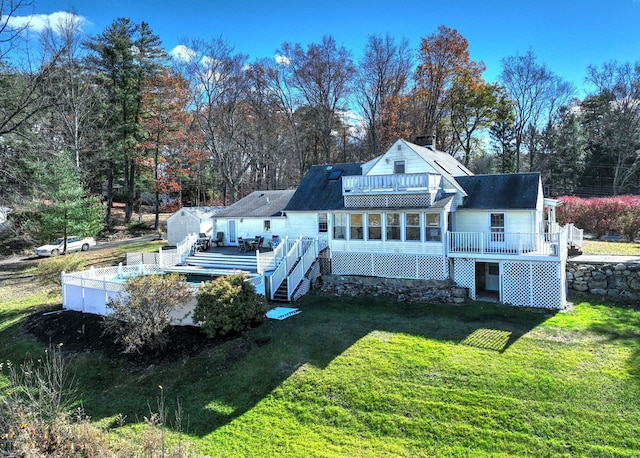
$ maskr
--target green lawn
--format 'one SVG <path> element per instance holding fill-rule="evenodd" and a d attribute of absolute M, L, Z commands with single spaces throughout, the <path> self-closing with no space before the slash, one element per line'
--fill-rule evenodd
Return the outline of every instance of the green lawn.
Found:
<path fill-rule="evenodd" d="M 213 456 L 479 456 L 637 456 L 640 445 L 640 312 L 632 308 L 580 303 L 569 312 L 559 313 L 480 303 L 461 306 L 399 305 L 384 299 L 355 299 L 309 296 L 295 304 L 303 313 L 283 321 L 270 321 L 236 339 L 214 347 L 195 357 L 160 366 L 130 367 L 87 352 L 75 356 L 73 365 L 80 388 L 79 399 L 95 423 L 113 428 L 114 436 L 136 438 L 143 418 L 155 406 L 161 386 L 171 412 L 180 400 L 184 437 L 197 453 Z M 3 295 L 0 304 L 0 361 L 37 347 L 19 328 L 20 317 L 32 309 L 33 303 Z M 124 427 L 115 427 L 117 414 L 127 415 Z"/>
<path fill-rule="evenodd" d="M 634 242 L 614 242 L 595 240 L 584 240 L 583 250 L 584 254 L 618 255 L 636 256 L 640 255 L 640 243 Z"/>

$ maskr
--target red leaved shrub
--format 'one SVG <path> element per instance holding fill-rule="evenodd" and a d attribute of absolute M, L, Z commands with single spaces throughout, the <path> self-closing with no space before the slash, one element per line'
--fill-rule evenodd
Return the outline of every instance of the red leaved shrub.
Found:
<path fill-rule="evenodd" d="M 626 195 L 622 196 L 586 199 L 573 196 L 564 196 L 559 198 L 562 204 L 556 211 L 558 223 L 562 225 L 572 223 L 577 227 L 581 228 L 597 237 L 610 234 L 616 234 L 625 236 L 632 240 L 640 234 L 640 196 Z"/>

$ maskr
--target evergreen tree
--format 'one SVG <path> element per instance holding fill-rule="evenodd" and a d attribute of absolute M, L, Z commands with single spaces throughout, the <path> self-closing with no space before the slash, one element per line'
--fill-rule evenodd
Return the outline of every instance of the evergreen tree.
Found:
<path fill-rule="evenodd" d="M 104 208 L 100 201 L 100 197 L 89 195 L 81 182 L 79 174 L 74 165 L 71 155 L 65 154 L 60 157 L 58 162 L 53 163 L 46 167 L 40 182 L 44 184 L 42 188 L 43 200 L 41 207 L 41 238 L 48 239 L 59 237 L 65 237 L 63 252 L 67 250 L 66 241 L 67 236 L 95 236 L 103 227 Z"/>

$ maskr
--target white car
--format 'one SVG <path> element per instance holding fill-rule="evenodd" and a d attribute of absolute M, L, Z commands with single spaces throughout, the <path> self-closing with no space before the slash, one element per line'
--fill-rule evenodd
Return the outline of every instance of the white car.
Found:
<path fill-rule="evenodd" d="M 95 239 L 91 237 L 83 237 L 71 236 L 67 238 L 67 252 L 80 251 L 85 251 L 96 245 Z M 64 238 L 59 238 L 51 243 L 40 247 L 35 250 L 35 254 L 42 257 L 51 256 L 56 256 L 64 252 Z"/>

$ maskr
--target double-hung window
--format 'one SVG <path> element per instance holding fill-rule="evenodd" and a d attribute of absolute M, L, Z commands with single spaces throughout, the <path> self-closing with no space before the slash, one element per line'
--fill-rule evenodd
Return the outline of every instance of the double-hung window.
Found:
<path fill-rule="evenodd" d="M 405 218 L 405 241 L 421 241 L 420 228 L 420 213 L 406 213 Z"/>
<path fill-rule="evenodd" d="M 346 239 L 347 215 L 342 213 L 338 213 L 333 215 L 333 239 Z"/>
<path fill-rule="evenodd" d="M 401 240 L 400 213 L 386 213 L 386 240 Z"/>
<path fill-rule="evenodd" d="M 329 232 L 328 231 L 328 217 L 327 213 L 319 213 L 318 216 L 318 232 L 323 233 Z"/>
<path fill-rule="evenodd" d="M 350 240 L 363 240 L 364 236 L 363 225 L 363 213 L 355 213 L 350 215 Z"/>
<path fill-rule="evenodd" d="M 380 213 L 369 213 L 367 218 L 368 240 L 382 240 L 382 221 Z"/>
<path fill-rule="evenodd" d="M 441 236 L 440 213 L 436 214 L 426 214 L 426 241 L 441 241 Z"/>

